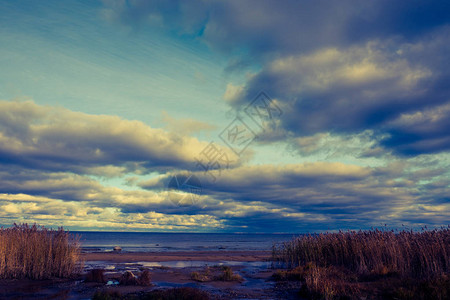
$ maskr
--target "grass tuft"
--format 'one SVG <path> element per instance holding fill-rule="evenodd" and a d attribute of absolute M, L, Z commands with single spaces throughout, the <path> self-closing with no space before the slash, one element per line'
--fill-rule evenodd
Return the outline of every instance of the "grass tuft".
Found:
<path fill-rule="evenodd" d="M 221 274 L 215 277 L 216 280 L 223 281 L 235 281 L 242 282 L 243 280 L 243 278 L 238 274 L 234 274 L 231 267 L 227 266 L 222 266 L 222 270 Z"/>
<path fill-rule="evenodd" d="M 211 268 L 207 267 L 203 272 L 198 272 L 196 271 L 191 273 L 190 276 L 192 280 L 200 282 L 219 281 L 235 281 L 242 282 L 243 278 L 238 274 L 233 273 L 232 267 L 226 266 L 216 266 Z"/>

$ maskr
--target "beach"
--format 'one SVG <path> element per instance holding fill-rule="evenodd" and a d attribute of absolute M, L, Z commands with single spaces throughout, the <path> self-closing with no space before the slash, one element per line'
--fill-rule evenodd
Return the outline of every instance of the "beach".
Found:
<path fill-rule="evenodd" d="M 126 253 L 104 252 L 83 253 L 82 258 L 86 261 L 101 261 L 118 263 L 129 262 L 127 263 L 136 262 L 157 262 L 180 261 L 198 261 L 213 262 L 228 261 L 243 262 L 268 261 L 270 257 L 270 251 L 180 251 L 178 252 L 140 252 Z"/>
<path fill-rule="evenodd" d="M 270 259 L 272 245 L 279 244 L 289 239 L 293 235 L 273 234 L 189 233 L 111 232 L 71 232 L 72 236 L 79 238 L 80 258 L 83 264 L 80 274 L 64 279 L 38 280 L 19 279 L 11 280 L 0 280 L 0 299 L 45 299 L 49 298 L 64 299 L 92 299 L 96 293 L 118 293 L 122 295 L 134 295 L 138 293 L 181 287 L 195 288 L 208 292 L 213 299 L 276 299 L 282 289 L 277 290 L 277 285 L 271 278 L 273 272 Z M 133 285 L 119 284 L 123 275 L 130 271 L 135 276 L 139 277 L 145 269 L 149 271 L 151 279 L 149 284 L 141 285 Z M 101 272 L 97 270 L 102 270 L 102 278 L 88 278 L 93 272 Z"/>
<path fill-rule="evenodd" d="M 164 289 L 176 287 L 188 287 L 197 288 L 209 293 L 213 299 L 283 299 L 282 293 L 286 293 L 285 289 L 280 289 L 271 279 L 273 271 L 270 267 L 270 251 L 244 251 L 187 251 L 165 252 L 117 252 L 111 251 L 82 253 L 81 257 L 84 261 L 84 273 L 74 279 L 61 279 L 37 281 L 27 280 L 0 280 L 0 298 L 37 299 L 51 298 L 62 299 L 91 299 L 96 292 L 102 291 L 110 293 L 118 293 L 122 295 L 141 293 L 159 289 Z M 119 285 L 120 277 L 127 271 L 137 275 L 146 268 L 151 274 L 151 286 L 137 286 Z M 86 282 L 86 274 L 95 269 L 103 269 L 105 282 Z M 216 279 L 228 266 L 239 279 L 233 280 L 222 280 Z M 193 277 L 193 272 L 201 275 L 210 274 L 210 278 L 197 279 Z"/>
<path fill-rule="evenodd" d="M 147 268 L 151 271 L 153 287 L 137 287 L 131 288 L 127 286 L 127 291 L 143 291 L 158 288 L 181 287 L 193 287 L 202 289 L 221 299 L 249 298 L 258 299 L 268 299 L 273 298 L 273 284 L 268 281 L 273 273 L 270 267 L 270 251 L 181 251 L 176 252 L 160 252 L 116 253 L 112 252 L 102 253 L 87 253 L 83 254 L 86 264 L 86 270 L 96 268 L 106 268 L 107 276 L 112 282 L 110 289 L 124 290 L 119 286 L 114 286 L 115 280 L 119 274 L 128 271 L 138 273 L 140 269 Z M 203 281 L 193 279 L 192 274 L 195 272 L 199 274 L 210 273 L 221 274 L 222 267 L 230 267 L 234 273 L 243 279 L 226 281 L 212 279 Z"/>
<path fill-rule="evenodd" d="M 210 234 L 206 236 L 197 234 L 168 234 L 157 237 L 152 233 L 145 234 L 103 233 L 103 241 L 96 239 L 95 234 L 85 238 L 84 247 L 76 238 L 61 230 L 56 232 L 34 226 L 23 225 L 0 230 L 3 241 L 1 245 L 9 247 L 0 261 L 3 270 L 0 285 L 0 299 L 90 299 L 94 300 L 187 299 L 207 300 L 214 299 L 424 299 L 447 299 L 450 292 L 450 278 L 448 274 L 448 241 L 450 230 L 446 228 L 418 232 L 381 230 L 365 231 L 352 231 L 314 235 L 301 235 L 297 238 L 277 244 L 269 251 L 265 245 L 281 238 L 274 235 L 254 236 L 249 245 L 248 240 L 240 235 Z M 135 251 L 153 248 L 158 251 Z M 402 292 L 406 290 L 411 292 L 407 296 Z M 196 248 L 209 250 L 192 250 Z"/>

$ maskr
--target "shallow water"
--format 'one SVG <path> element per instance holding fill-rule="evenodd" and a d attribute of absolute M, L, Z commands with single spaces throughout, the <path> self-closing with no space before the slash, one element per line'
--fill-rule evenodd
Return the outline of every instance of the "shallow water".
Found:
<path fill-rule="evenodd" d="M 187 261 L 176 261 L 154 262 L 144 262 L 122 263 L 113 263 L 105 261 L 85 261 L 85 271 L 88 271 L 92 269 L 105 269 L 107 272 L 110 271 L 138 270 L 143 267 L 152 269 L 153 268 L 162 268 L 160 267 L 177 268 L 204 267 L 207 266 L 240 266 L 244 267 L 248 270 L 252 270 L 250 268 L 265 269 L 269 268 L 271 263 L 266 261 L 238 262 L 240 261 L 217 261 L 219 262 L 203 261 L 202 260 L 196 261 L 189 260 Z"/>

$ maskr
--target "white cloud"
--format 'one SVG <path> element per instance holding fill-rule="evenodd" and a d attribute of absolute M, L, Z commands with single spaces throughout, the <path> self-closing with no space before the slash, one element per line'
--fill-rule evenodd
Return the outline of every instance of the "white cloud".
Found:
<path fill-rule="evenodd" d="M 183 134 L 187 131 L 212 128 L 200 122 L 191 119 L 188 126 L 182 121 L 184 128 L 178 132 L 152 128 L 142 122 L 123 119 L 117 116 L 97 115 L 91 115 L 79 112 L 75 112 L 62 108 L 37 105 L 31 101 L 19 102 L 0 101 L 0 150 L 9 157 L 11 162 L 37 169 L 64 171 L 69 171 L 107 176 L 115 176 L 126 171 L 131 171 L 140 173 L 163 169 L 189 168 L 195 166 L 195 157 L 209 144 Z"/>
<path fill-rule="evenodd" d="M 224 100 L 230 104 L 232 104 L 238 100 L 243 96 L 244 86 L 242 85 L 233 85 L 232 83 L 228 83 L 226 89 L 225 93 L 223 96 Z"/>
<path fill-rule="evenodd" d="M 350 87 L 355 86 L 362 90 L 361 95 L 372 97 L 393 93 L 417 92 L 415 88 L 417 82 L 431 76 L 431 71 L 424 66 L 416 65 L 400 55 L 393 55 L 386 47 L 387 42 L 372 41 L 362 46 L 356 46 L 344 49 L 330 48 L 321 49 L 311 54 L 301 54 L 277 59 L 271 63 L 269 70 L 274 76 L 291 79 L 286 87 L 296 93 L 320 91 L 346 86 Z M 369 88 L 383 82 L 383 89 Z M 409 46 L 403 44 L 402 48 Z M 364 89 L 366 85 L 369 89 Z"/>

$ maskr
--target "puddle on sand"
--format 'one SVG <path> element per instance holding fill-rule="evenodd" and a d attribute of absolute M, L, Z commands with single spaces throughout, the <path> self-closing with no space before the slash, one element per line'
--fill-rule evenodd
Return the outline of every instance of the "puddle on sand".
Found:
<path fill-rule="evenodd" d="M 108 281 L 107 281 L 106 285 L 111 286 L 119 285 L 119 281 L 115 280 L 110 280 Z"/>
<path fill-rule="evenodd" d="M 86 261 L 84 264 L 84 269 L 88 271 L 88 270 L 95 269 L 103 269 L 109 271 L 115 270 L 116 268 L 116 264 L 112 264 L 108 262 L 104 261 Z"/>

